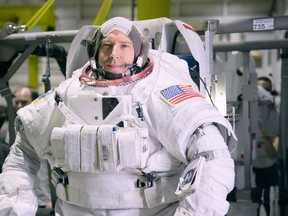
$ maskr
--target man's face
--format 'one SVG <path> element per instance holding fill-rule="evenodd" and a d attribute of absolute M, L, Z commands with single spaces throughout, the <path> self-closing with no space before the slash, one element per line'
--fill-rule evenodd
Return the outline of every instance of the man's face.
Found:
<path fill-rule="evenodd" d="M 259 80 L 258 79 L 257 84 L 263 87 L 266 91 L 271 92 L 272 88 L 269 82 L 268 82 L 264 80 Z"/>
<path fill-rule="evenodd" d="M 98 55 L 98 61 L 100 65 L 101 66 L 106 70 L 110 72 L 115 74 L 119 74 L 124 73 L 127 69 L 126 64 L 132 64 L 134 61 L 134 57 L 135 53 L 134 48 L 132 42 L 129 37 L 128 37 L 120 31 L 116 30 L 113 30 L 112 32 L 108 34 L 106 38 L 103 39 L 100 45 Z"/>
<path fill-rule="evenodd" d="M 32 102 L 31 93 L 29 89 L 27 88 L 23 88 L 15 92 L 15 105 L 17 110 L 18 110 L 23 107 L 31 103 Z"/>

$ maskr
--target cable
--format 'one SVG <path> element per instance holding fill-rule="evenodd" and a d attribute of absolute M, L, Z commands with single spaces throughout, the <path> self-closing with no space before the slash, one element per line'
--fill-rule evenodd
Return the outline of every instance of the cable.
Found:
<path fill-rule="evenodd" d="M 196 77 L 194 78 L 199 78 L 200 80 L 203 84 L 208 95 L 212 105 L 218 110 L 214 103 L 210 94 L 207 88 L 207 85 L 206 84 L 200 76 L 199 77 L 198 66 L 196 65 L 194 66 L 191 68 L 192 67 L 187 67 L 189 68 L 189 72 L 194 76 Z"/>
<path fill-rule="evenodd" d="M 55 58 L 55 59 L 57 62 L 63 75 L 65 76 L 66 71 L 67 53 L 64 47 L 60 46 L 50 43 L 49 46 L 49 57 Z M 47 56 L 47 51 L 46 44 L 42 43 L 44 44 L 39 44 L 32 53 L 33 54 L 39 56 Z"/>
<path fill-rule="evenodd" d="M 175 54 L 176 44 L 177 40 L 176 42 L 178 35 L 179 37 L 180 31 L 178 31 L 180 30 L 176 31 L 174 35 L 173 40 L 171 51 L 171 54 Z"/>

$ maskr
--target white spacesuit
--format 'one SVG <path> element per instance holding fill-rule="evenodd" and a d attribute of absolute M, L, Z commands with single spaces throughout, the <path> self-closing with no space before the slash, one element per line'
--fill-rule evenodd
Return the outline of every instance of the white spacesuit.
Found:
<path fill-rule="evenodd" d="M 0 213 L 6 215 L 33 215 L 37 207 L 37 201 L 32 191 L 34 178 L 39 166 L 39 158 L 47 158 L 52 168 L 52 180 L 55 185 L 58 198 L 55 211 L 62 215 L 76 216 L 101 215 L 148 215 L 166 216 L 171 215 L 226 215 L 229 205 L 225 198 L 234 185 L 234 164 L 224 140 L 217 127 L 222 125 L 233 134 L 230 124 L 224 117 L 201 96 L 195 83 L 191 80 L 186 62 L 171 54 L 150 50 L 147 61 L 139 72 L 113 80 L 99 80 L 91 75 L 93 68 L 91 61 L 74 73 L 72 77 L 61 83 L 57 89 L 53 89 L 37 99 L 30 105 L 20 110 L 16 121 L 17 137 L 3 168 L 3 172 L 0 176 Z"/>

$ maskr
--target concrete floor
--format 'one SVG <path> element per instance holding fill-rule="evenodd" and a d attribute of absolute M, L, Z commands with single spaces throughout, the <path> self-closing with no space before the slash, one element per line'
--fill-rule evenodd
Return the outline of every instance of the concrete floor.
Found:
<path fill-rule="evenodd" d="M 252 202 L 248 200 L 237 200 L 237 202 L 231 202 L 230 205 L 229 212 L 228 210 L 227 216 L 257 216 L 257 210 L 258 204 Z"/>
<path fill-rule="evenodd" d="M 230 202 L 230 207 L 228 212 L 226 216 L 257 216 L 258 203 L 253 203 L 250 196 L 250 190 L 237 190 L 236 193 L 236 202 Z M 268 215 L 265 212 L 265 210 L 260 212 L 258 216 L 284 216 L 288 216 L 288 203 L 287 205 L 283 205 L 279 206 L 280 205 L 274 205 L 271 210 L 273 211 Z"/>

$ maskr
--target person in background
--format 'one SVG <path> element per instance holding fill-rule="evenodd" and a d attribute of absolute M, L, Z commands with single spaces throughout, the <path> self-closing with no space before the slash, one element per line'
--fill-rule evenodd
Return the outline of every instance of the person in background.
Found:
<path fill-rule="evenodd" d="M 14 97 L 16 111 L 17 111 L 21 108 L 25 107 L 25 106 L 30 104 L 31 102 L 37 98 L 38 98 L 39 95 L 36 89 L 30 86 L 23 86 L 25 87 L 21 87 L 17 89 L 16 88 L 14 95 L 15 95 L 15 99 Z"/>
<path fill-rule="evenodd" d="M 37 174 L 35 182 L 35 189 L 34 187 L 38 200 L 38 207 L 41 208 L 47 208 L 52 209 L 52 204 L 51 200 L 50 189 L 48 173 L 47 160 L 43 159 L 41 162 L 40 168 Z M 14 100 L 15 104 L 16 111 L 28 105 L 33 101 L 38 98 L 39 95 L 36 89 L 30 86 L 25 86 L 17 89 L 16 90 L 14 94 L 15 96 Z M 44 210 L 38 210 L 42 212 L 46 211 Z M 44 214 L 43 212 L 42 215 Z"/>
<path fill-rule="evenodd" d="M 279 92 L 276 91 L 278 90 L 273 89 L 273 87 L 272 82 L 270 78 L 265 76 L 259 76 L 257 80 L 257 84 L 261 86 L 273 96 L 273 99 L 274 105 L 277 111 L 280 112 L 280 97 Z"/>
<path fill-rule="evenodd" d="M 273 91 L 272 86 L 272 82 L 269 78 L 264 76 L 261 76 L 257 78 L 257 85 L 261 86 L 268 92 L 272 95 L 276 95 L 273 93 L 276 91 Z"/>
<path fill-rule="evenodd" d="M 199 92 L 197 85 L 191 79 L 187 63 L 176 56 L 165 52 L 149 49 L 149 43 L 132 22 L 122 17 L 114 17 L 101 25 L 86 44 L 89 60 L 83 67 L 75 71 L 71 77 L 61 83 L 58 88 L 52 89 L 27 106 L 18 111 L 16 122 L 17 136 L 0 175 L 0 213 L 7 215 L 34 215 L 36 208 L 37 200 L 32 191 L 33 181 L 40 165 L 40 158 L 47 158 L 52 168 L 52 180 L 55 185 L 58 198 L 55 207 L 55 214 L 69 216 L 138 216 L 168 216 L 225 215 L 230 207 L 225 198 L 234 186 L 234 162 L 219 128 L 225 129 L 236 138 L 231 125 Z M 190 26 L 186 31 L 192 31 Z"/>
<path fill-rule="evenodd" d="M 267 77 L 258 77 L 257 86 L 258 84 L 258 107 L 259 117 L 258 121 L 259 131 L 256 135 L 256 145 L 253 150 L 256 152 L 255 157 L 252 161 L 252 168 L 255 175 L 255 181 L 256 189 L 252 189 L 253 200 L 259 202 L 260 206 L 258 210 L 258 215 L 260 215 L 260 208 L 263 203 L 267 215 L 271 215 L 278 207 L 278 202 L 277 204 L 279 189 L 279 169 L 277 165 L 277 159 L 279 140 L 279 114 L 275 106 L 274 99 L 272 92 L 272 84 L 271 80 Z"/>

